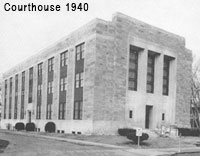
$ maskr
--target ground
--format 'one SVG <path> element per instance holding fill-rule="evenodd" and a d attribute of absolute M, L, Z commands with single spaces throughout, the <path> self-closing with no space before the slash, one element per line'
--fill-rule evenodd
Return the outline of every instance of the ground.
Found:
<path fill-rule="evenodd" d="M 72 156 L 121 156 L 125 155 L 129 156 L 137 156 L 130 153 L 125 152 L 121 150 L 118 150 L 109 148 L 92 146 L 79 145 L 66 142 L 58 141 L 51 139 L 40 138 L 31 136 L 17 135 L 19 134 L 1 133 L 0 131 L 0 138 L 6 140 L 10 142 L 9 146 L 4 150 L 4 153 L 1 153 L 1 156 L 65 156 L 63 155 Z"/>
<path fill-rule="evenodd" d="M 154 137 L 150 137 L 149 140 L 143 142 L 139 149 L 135 143 L 125 137 L 121 136 L 95 136 L 77 135 L 65 134 L 37 132 L 20 132 L 16 131 L 0 130 L 0 148 L 1 146 L 1 140 L 6 140 L 10 143 L 1 155 L 4 156 L 64 156 L 62 155 L 73 156 L 109 156 L 139 156 L 160 155 L 173 154 L 179 150 L 179 143 L 180 141 L 181 152 L 195 152 L 199 152 L 199 153 L 192 153 L 188 154 L 176 155 L 174 156 L 200 156 L 200 149 L 200 148 L 195 146 L 200 141 L 199 137 L 188 137 L 174 138 Z M 85 141 L 100 143 L 102 145 L 92 143 L 93 147 L 92 145 L 87 143 L 87 146 Z M 83 140 L 84 144 L 80 141 L 73 141 L 76 140 Z"/>
<path fill-rule="evenodd" d="M 115 135 L 108 135 L 110 136 L 104 135 L 90 135 L 92 136 L 84 135 L 76 135 L 68 134 L 50 133 L 41 132 L 38 134 L 43 135 L 47 135 L 73 139 L 84 140 L 94 142 L 103 143 L 121 146 L 125 146 L 130 147 L 137 148 L 137 144 L 123 136 Z M 141 148 L 171 148 L 178 147 L 180 141 L 180 146 L 183 147 L 192 147 L 192 146 L 196 147 L 196 144 L 200 143 L 200 138 L 198 137 L 180 137 L 182 138 L 176 137 L 149 137 L 149 139 L 142 142 L 141 144 Z"/>

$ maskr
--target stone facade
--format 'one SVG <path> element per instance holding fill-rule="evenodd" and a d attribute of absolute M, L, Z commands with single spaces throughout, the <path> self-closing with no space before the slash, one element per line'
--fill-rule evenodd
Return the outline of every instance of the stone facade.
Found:
<path fill-rule="evenodd" d="M 185 42 L 184 38 L 152 26 L 117 12 L 113 17 L 112 21 L 105 21 L 100 19 L 96 19 L 51 46 L 5 73 L 3 77 L 3 86 L 5 85 L 5 80 L 18 74 L 19 76 L 19 92 L 21 90 L 21 73 L 26 70 L 25 93 L 25 103 L 26 117 L 23 121 L 19 119 L 20 109 L 18 109 L 18 118 L 13 120 L 13 115 L 11 119 L 3 119 L 0 127 L 5 128 L 8 123 L 15 125 L 15 123 L 21 121 L 27 124 L 28 120 L 28 111 L 32 111 L 32 120 L 41 131 L 44 131 L 45 124 L 49 121 L 56 122 L 56 130 L 63 130 L 67 133 L 75 132 L 79 132 L 87 134 L 112 134 L 116 133 L 118 128 L 123 127 L 140 127 L 145 128 L 146 106 L 152 107 L 151 114 L 147 117 L 150 118 L 149 129 L 160 128 L 163 124 L 170 125 L 177 125 L 183 127 L 188 127 L 190 118 L 190 97 L 191 93 L 190 86 L 190 81 L 192 70 L 192 53 L 185 48 Z M 74 106 L 75 61 L 75 47 L 79 44 L 84 42 L 85 44 L 83 101 L 82 120 L 73 120 Z M 60 65 L 60 53 L 68 49 L 67 76 L 66 111 L 65 120 L 58 120 Z M 36 117 L 37 89 L 33 87 L 33 102 L 28 104 L 28 71 L 30 67 L 34 68 L 33 86 L 37 86 L 37 65 L 43 61 L 43 71 L 42 102 L 41 119 L 37 121 Z M 129 66 L 129 48 L 131 44 L 144 50 L 138 54 L 138 77 L 137 81 L 138 87 L 137 91 L 132 91 L 128 89 Z M 46 119 L 47 91 L 47 62 L 53 56 L 55 61 L 54 65 L 53 98 L 53 112 L 51 121 Z M 156 52 L 155 64 L 154 93 L 146 93 L 147 69 L 147 56 L 149 51 Z M 169 56 L 174 59 L 170 61 L 169 84 L 169 95 L 165 97 L 162 93 L 163 73 L 163 62 L 164 56 Z M 21 101 L 19 93 L 18 108 L 20 108 Z M 3 99 L 5 99 L 4 91 L 6 87 L 3 87 Z M 12 97 L 12 109 L 14 107 L 14 99 Z M 165 121 L 161 120 L 163 113 L 165 116 Z M 130 110 L 133 113 L 131 119 L 129 116 Z M 15 85 L 13 80 L 13 91 Z M 5 113 L 8 114 L 8 108 Z M 7 109 L 9 103 L 7 101 Z M 14 98 L 14 91 L 12 95 Z"/>

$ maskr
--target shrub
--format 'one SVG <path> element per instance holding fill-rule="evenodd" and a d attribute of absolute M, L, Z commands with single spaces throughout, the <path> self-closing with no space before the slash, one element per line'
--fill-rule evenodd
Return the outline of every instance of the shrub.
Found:
<path fill-rule="evenodd" d="M 179 135 L 184 136 L 200 136 L 200 130 L 196 128 L 178 128 Z"/>
<path fill-rule="evenodd" d="M 54 122 L 48 122 L 45 126 L 45 132 L 51 132 L 49 133 L 54 132 L 55 132 L 56 127 Z"/>
<path fill-rule="evenodd" d="M 131 133 L 136 133 L 136 130 L 131 128 L 120 128 L 122 129 L 118 129 L 118 131 L 119 135 L 124 136 L 126 136 Z"/>
<path fill-rule="evenodd" d="M 34 131 L 35 129 L 35 124 L 33 123 L 27 123 L 26 126 L 26 131 Z"/>
<path fill-rule="evenodd" d="M 135 142 L 136 143 L 138 143 L 138 136 L 136 136 L 136 133 L 129 133 L 127 136 L 127 138 Z M 149 137 L 150 136 L 146 133 L 142 133 L 142 136 L 140 138 L 140 142 L 141 142 L 148 139 Z"/>
<path fill-rule="evenodd" d="M 19 122 L 15 124 L 15 129 L 19 131 L 22 130 L 26 129 L 25 128 L 25 127 L 24 123 L 20 122 Z"/>

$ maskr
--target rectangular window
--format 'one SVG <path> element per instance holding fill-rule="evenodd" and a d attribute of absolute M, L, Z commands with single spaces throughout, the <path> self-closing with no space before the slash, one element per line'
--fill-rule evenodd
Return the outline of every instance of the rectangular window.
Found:
<path fill-rule="evenodd" d="M 74 119 L 77 120 L 81 120 L 82 118 L 82 110 L 83 102 L 81 101 L 75 101 L 74 106 Z"/>
<path fill-rule="evenodd" d="M 49 72 L 53 71 L 54 63 L 54 57 L 53 57 L 49 59 L 48 60 L 48 72 Z"/>
<path fill-rule="evenodd" d="M 133 90 L 136 91 L 137 89 L 137 85 L 138 69 L 138 49 L 137 49 L 132 46 L 130 46 L 129 59 L 129 79 L 128 88 L 129 90 Z"/>
<path fill-rule="evenodd" d="M 41 104 L 37 104 L 36 112 L 37 110 L 36 115 L 36 119 L 41 119 Z"/>
<path fill-rule="evenodd" d="M 53 92 L 53 81 L 49 81 L 48 84 L 48 86 L 47 90 L 48 94 L 52 94 Z"/>
<path fill-rule="evenodd" d="M 33 68 L 32 66 L 29 70 L 29 80 L 32 80 L 33 78 Z"/>
<path fill-rule="evenodd" d="M 147 93 L 153 93 L 154 91 L 154 73 L 155 59 L 155 55 L 150 53 L 148 53 L 148 57 L 147 68 Z"/>
<path fill-rule="evenodd" d="M 47 108 L 46 119 L 51 119 L 52 111 L 51 105 L 53 104 L 47 104 Z"/>
<path fill-rule="evenodd" d="M 66 91 L 67 79 L 67 77 L 63 77 L 65 78 L 61 78 L 60 81 L 60 91 Z"/>
<path fill-rule="evenodd" d="M 67 58 L 68 60 L 67 53 L 69 51 L 66 51 L 60 54 L 60 63 L 61 67 L 68 65 L 67 64 Z"/>
<path fill-rule="evenodd" d="M 162 121 L 166 120 L 165 119 L 165 113 L 162 113 Z"/>
<path fill-rule="evenodd" d="M 18 75 L 19 74 L 15 75 L 15 99 L 14 112 L 14 119 L 17 119 L 17 112 L 18 106 L 17 108 L 18 104 Z"/>
<path fill-rule="evenodd" d="M 76 61 L 78 61 L 82 59 L 84 59 L 84 53 L 85 49 L 84 51 L 85 47 L 85 43 L 82 43 L 76 46 Z"/>
<path fill-rule="evenodd" d="M 59 106 L 59 119 L 65 119 L 65 110 L 66 104 L 64 103 L 60 103 Z"/>
<path fill-rule="evenodd" d="M 83 72 L 79 72 L 81 73 L 76 73 L 75 78 L 75 87 L 78 88 L 83 87 Z"/>
<path fill-rule="evenodd" d="M 6 100 L 7 96 L 7 80 L 5 80 L 5 92 L 4 105 L 4 119 L 6 119 L 6 113 L 7 109 L 6 111 L 7 107 L 7 98 Z"/>
<path fill-rule="evenodd" d="M 29 69 L 29 92 L 28 103 L 32 103 L 32 99 L 33 85 L 33 67 Z"/>
<path fill-rule="evenodd" d="M 163 71 L 163 95 L 168 95 L 169 93 L 169 73 L 170 63 L 170 59 L 164 56 L 164 60 Z"/>
<path fill-rule="evenodd" d="M 12 76 L 10 79 L 10 87 L 9 100 L 9 119 L 11 119 L 12 105 Z"/>
<path fill-rule="evenodd" d="M 132 110 L 130 110 L 129 113 L 129 118 L 132 118 Z"/>
<path fill-rule="evenodd" d="M 18 96 L 15 96 L 15 100 L 14 113 L 14 119 L 17 119 L 17 108 L 18 100 Z"/>
<path fill-rule="evenodd" d="M 39 65 L 38 63 L 38 77 L 42 76 L 42 64 L 44 63 L 40 63 Z"/>
<path fill-rule="evenodd" d="M 37 89 L 37 95 L 40 96 L 42 95 L 42 84 L 38 84 Z"/>
<path fill-rule="evenodd" d="M 21 108 L 20 119 L 24 119 L 24 104 L 25 90 L 25 72 L 26 71 L 22 72 L 22 82 L 21 95 Z"/>

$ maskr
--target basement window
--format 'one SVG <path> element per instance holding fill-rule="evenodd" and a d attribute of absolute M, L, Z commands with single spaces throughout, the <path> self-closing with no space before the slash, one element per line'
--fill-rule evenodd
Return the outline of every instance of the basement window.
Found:
<path fill-rule="evenodd" d="M 162 121 L 166 120 L 165 119 L 165 113 L 162 113 Z"/>
<path fill-rule="evenodd" d="M 129 118 L 132 118 L 133 112 L 132 114 L 132 110 L 130 110 L 129 113 Z"/>

